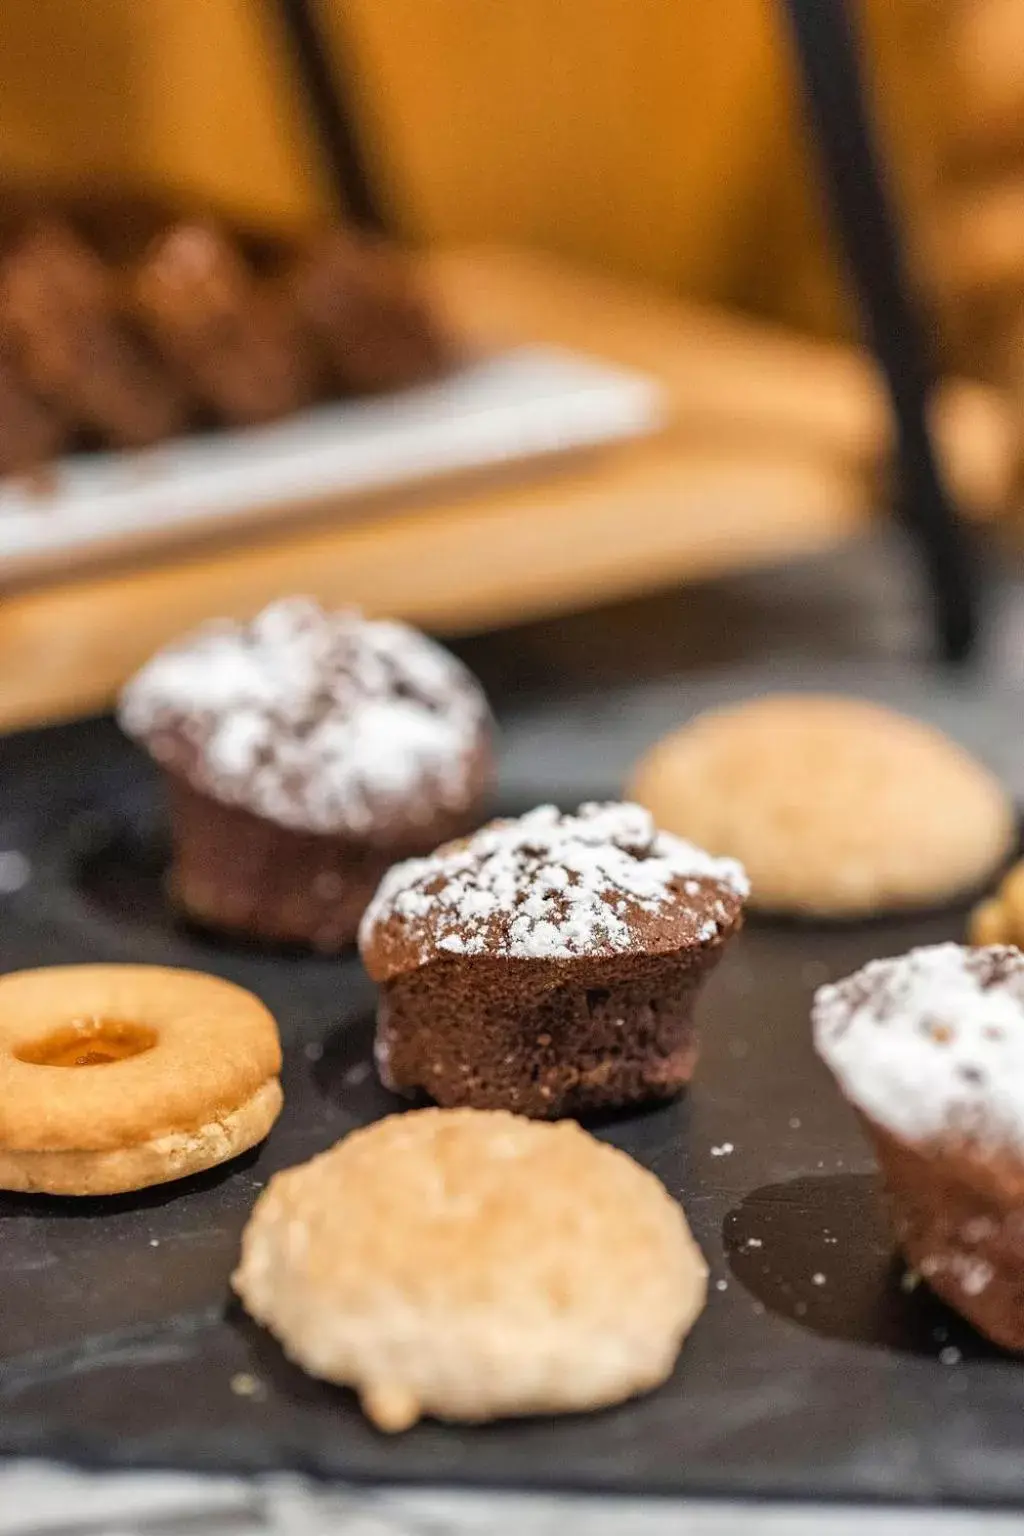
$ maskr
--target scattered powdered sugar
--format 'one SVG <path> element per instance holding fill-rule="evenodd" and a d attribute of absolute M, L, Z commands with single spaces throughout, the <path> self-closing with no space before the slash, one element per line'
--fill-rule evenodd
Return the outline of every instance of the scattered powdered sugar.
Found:
<path fill-rule="evenodd" d="M 812 1014 L 816 1048 L 853 1102 L 880 1125 L 909 1141 L 929 1140 L 947 1133 L 971 1136 L 986 1145 L 1024 1146 L 1024 954 L 1006 946 L 971 949 L 951 943 L 912 951 L 903 957 L 872 962 L 854 975 L 817 993 Z"/>
<path fill-rule="evenodd" d="M 977 1296 L 983 1293 L 994 1276 L 993 1266 L 986 1260 L 975 1255 L 954 1250 L 940 1254 L 927 1256 L 921 1261 L 920 1272 L 927 1279 L 943 1274 L 952 1275 L 967 1296 Z"/>
<path fill-rule="evenodd" d="M 32 872 L 31 864 L 24 854 L 16 850 L 0 851 L 0 894 L 12 894 L 22 889 L 30 880 Z"/>
<path fill-rule="evenodd" d="M 119 721 L 129 734 L 143 740 L 158 759 L 181 770 L 197 788 L 286 826 L 320 832 L 364 832 L 393 812 L 428 823 L 436 809 L 461 810 L 468 801 L 474 754 L 489 714 L 480 688 L 462 664 L 429 639 L 401 623 L 365 620 L 355 611 L 326 614 L 311 599 L 291 598 L 273 604 L 247 624 L 218 620 L 156 655 L 125 688 L 119 707 Z"/>
<path fill-rule="evenodd" d="M 699 918 L 698 940 L 708 941 L 735 915 L 736 901 L 749 890 L 743 869 L 735 860 L 715 858 L 679 838 L 657 831 L 648 812 L 633 804 L 584 804 L 575 815 L 562 815 L 554 806 L 543 806 L 517 820 L 492 822 L 468 840 L 443 848 L 430 858 L 406 861 L 387 873 L 363 920 L 359 941 L 366 947 L 379 923 L 395 915 L 414 927 L 422 924 L 424 941 L 447 955 L 471 955 L 487 952 L 532 959 L 564 958 L 598 952 L 625 952 L 635 942 L 631 920 L 638 912 L 655 913 L 686 892 L 686 882 L 714 881 L 722 892 L 695 883 L 690 899 Z"/>
<path fill-rule="evenodd" d="M 967 1220 L 959 1226 L 959 1238 L 966 1243 L 978 1243 L 995 1236 L 998 1230 L 996 1221 L 992 1218 L 987 1216 L 978 1216 Z"/>

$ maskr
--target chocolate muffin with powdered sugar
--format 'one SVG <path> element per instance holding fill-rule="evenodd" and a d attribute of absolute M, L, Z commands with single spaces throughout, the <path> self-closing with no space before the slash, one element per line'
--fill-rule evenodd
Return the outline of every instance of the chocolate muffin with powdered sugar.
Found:
<path fill-rule="evenodd" d="M 366 968 L 381 987 L 375 1050 L 384 1084 L 398 1091 L 423 1090 L 442 1105 L 508 1109 L 540 1119 L 672 1096 L 691 1079 L 699 1050 L 692 1014 L 698 992 L 740 924 L 748 885 L 742 867 L 657 830 L 647 812 L 629 804 L 584 804 L 574 816 L 544 806 L 517 820 L 494 821 L 468 839 L 449 843 L 429 858 L 409 861 L 388 872 L 361 923 L 360 948 Z"/>
<path fill-rule="evenodd" d="M 1003 945 L 972 949 L 948 943 L 873 962 L 841 982 L 818 990 L 812 1012 L 816 1047 L 860 1117 L 875 1148 L 891 1202 L 897 1240 L 914 1272 L 986 1335 L 1007 1348 L 1024 1352 L 1024 953 Z"/>
<path fill-rule="evenodd" d="M 367 620 L 353 610 L 327 614 L 310 599 L 292 598 L 273 604 L 248 623 L 216 621 L 156 655 L 127 685 L 120 700 L 119 722 L 165 769 L 172 818 L 173 858 L 169 884 L 173 899 L 188 916 L 202 923 L 268 940 L 336 951 L 353 941 L 360 916 L 388 866 L 476 826 L 491 777 L 491 722 L 485 697 L 472 675 L 447 651 L 403 623 Z"/>

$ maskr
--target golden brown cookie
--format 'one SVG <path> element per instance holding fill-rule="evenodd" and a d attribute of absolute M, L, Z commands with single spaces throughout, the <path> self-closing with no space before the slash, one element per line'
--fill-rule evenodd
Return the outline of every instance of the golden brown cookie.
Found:
<path fill-rule="evenodd" d="M 480 1421 L 506 1416 L 596 1409 L 653 1388 L 666 1378 L 706 1296 L 706 1267 L 679 1207 L 653 1175 L 573 1122 L 539 1123 L 501 1111 L 429 1109 L 388 1118 L 352 1135 L 311 1162 L 276 1176 L 260 1198 L 246 1229 L 234 1287 L 250 1314 L 274 1333 L 289 1356 L 313 1375 L 355 1388 L 369 1417 L 383 1430 L 399 1432 L 425 1414 L 449 1420 Z"/>
<path fill-rule="evenodd" d="M 83 965 L 22 972 L 0 977 L 0 1189 L 70 1195 L 109 1195 L 177 1179 L 221 1164 L 264 1139 L 281 1109 L 280 1048 L 275 1020 L 255 997 L 227 981 L 186 971 L 147 966 Z"/>
<path fill-rule="evenodd" d="M 774 695 L 700 716 L 656 745 L 636 767 L 628 792 L 648 808 L 661 827 L 742 862 L 752 882 L 751 905 L 764 910 L 850 918 L 887 910 L 928 905 L 952 899 L 980 885 L 1009 856 L 1016 834 L 1015 808 L 1003 787 L 989 771 L 937 730 L 872 703 L 843 697 Z"/>
<path fill-rule="evenodd" d="M 1020 861 L 1007 872 L 993 895 L 975 906 L 971 914 L 969 924 L 969 938 L 972 945 L 982 946 L 1004 944 L 1020 947 L 1024 944 L 1024 861 Z"/>

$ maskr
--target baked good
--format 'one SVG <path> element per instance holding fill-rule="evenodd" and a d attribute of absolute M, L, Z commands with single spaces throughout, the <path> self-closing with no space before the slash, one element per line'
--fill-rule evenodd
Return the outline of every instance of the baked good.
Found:
<path fill-rule="evenodd" d="M 311 1162 L 275 1176 L 259 1199 L 245 1231 L 233 1285 L 251 1316 L 271 1330 L 288 1355 L 312 1375 L 356 1388 L 366 1414 L 384 1431 L 403 1431 L 424 1414 L 457 1421 L 597 1409 L 654 1388 L 670 1374 L 683 1339 L 704 1307 L 707 1270 L 680 1209 L 654 1175 L 573 1124 L 543 1125 L 497 1111 L 428 1110 L 388 1118 L 350 1136 Z"/>
<path fill-rule="evenodd" d="M 651 817 L 637 806 L 585 804 L 572 816 L 546 805 L 515 821 L 494 821 L 470 838 L 445 845 L 429 858 L 409 861 L 389 871 L 362 922 L 359 938 L 364 965 L 380 986 L 376 1043 L 377 1065 L 385 1085 L 398 1091 L 423 1090 L 442 1104 L 505 1108 L 542 1119 L 671 1096 L 691 1079 L 699 1049 L 692 1014 L 699 989 L 741 923 L 746 881 L 741 867 L 656 830 Z"/>
<path fill-rule="evenodd" d="M 1024 943 L 1024 860 L 1015 864 L 1002 879 L 995 894 L 976 905 L 971 914 L 969 925 L 969 940 L 972 945 L 1010 944 L 1019 947 Z"/>
<path fill-rule="evenodd" d="M 337 229 L 308 242 L 298 256 L 294 245 L 232 233 L 207 219 L 176 221 L 149 200 L 91 198 L 57 217 L 34 199 L 9 201 L 0 224 L 0 474 L 34 468 L 66 446 L 131 448 L 156 443 L 213 423 L 243 426 L 287 416 L 316 400 L 402 387 L 440 373 L 453 362 L 454 350 L 407 260 L 387 243 Z"/>
<path fill-rule="evenodd" d="M 400 623 L 365 620 L 355 612 L 325 613 L 312 600 L 295 598 L 273 604 L 249 623 L 215 622 L 156 655 L 125 688 L 120 705 L 121 724 L 167 770 L 174 848 L 170 890 L 184 911 L 199 922 L 269 940 L 335 951 L 353 941 L 359 918 L 388 865 L 475 825 L 491 774 L 490 719 L 481 689 L 457 660 L 426 637 Z"/>
<path fill-rule="evenodd" d="M 98 257 L 63 224 L 42 221 L 26 231 L 0 263 L 0 336 L 34 393 L 67 420 L 119 447 L 143 446 L 173 435 L 184 426 L 188 410 L 181 389 L 149 353 L 122 310 L 114 277 Z"/>
<path fill-rule="evenodd" d="M 258 999 L 227 981 L 186 971 L 135 965 L 81 965 L 14 973 L 0 978 L 0 1188 L 24 1192 L 82 1196 L 118 1194 L 170 1181 L 220 1165 L 263 1140 L 279 1114 L 281 1053 L 275 1021 Z"/>
<path fill-rule="evenodd" d="M 751 906 L 781 913 L 853 918 L 891 909 L 923 907 L 951 900 L 981 885 L 1008 856 L 1015 841 L 1015 814 L 1011 798 L 993 775 L 937 730 L 877 705 L 843 697 L 774 695 L 702 715 L 656 745 L 634 770 L 628 793 L 651 810 L 659 824 L 712 850 L 741 859 L 751 879 Z"/>
<path fill-rule="evenodd" d="M 418 285 L 406 260 L 393 246 L 337 228 L 319 238 L 296 260 L 289 285 L 297 311 L 334 387 L 355 394 L 385 391 L 419 383 L 441 372 L 453 362 L 453 346 L 438 323 L 435 310 Z"/>
<path fill-rule="evenodd" d="M 66 428 L 58 413 L 33 394 L 10 352 L 0 342 L 0 476 L 34 469 L 57 454 L 66 436 Z"/>
<path fill-rule="evenodd" d="M 234 244 L 213 225 L 184 223 L 173 227 L 156 241 L 134 275 L 132 290 L 138 318 L 166 362 L 216 418 L 231 425 L 255 423 L 292 413 L 312 400 L 314 392 L 313 362 L 297 319 L 281 296 L 249 270 Z"/>
<path fill-rule="evenodd" d="M 897 1239 L 910 1265 L 947 1302 L 990 1338 L 1009 1349 L 1024 1349 L 1024 955 L 1007 945 L 973 949 L 947 943 L 874 963 L 816 994 L 812 1018 L 817 1049 L 858 1112 L 875 1146 L 892 1205 Z"/>

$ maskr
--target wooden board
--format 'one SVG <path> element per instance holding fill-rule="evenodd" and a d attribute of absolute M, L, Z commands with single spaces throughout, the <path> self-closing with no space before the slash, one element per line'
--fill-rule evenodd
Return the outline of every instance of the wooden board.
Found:
<path fill-rule="evenodd" d="M 490 250 L 442 253 L 429 260 L 430 274 L 453 323 L 473 342 L 539 341 L 583 349 L 650 373 L 666 384 L 675 413 L 670 428 L 654 439 L 595 454 L 521 480 L 443 487 L 368 506 L 363 520 L 319 521 L 264 540 L 7 594 L 0 608 L 0 728 L 63 719 L 107 707 L 126 676 L 158 646 L 206 616 L 247 613 L 281 592 L 308 591 L 331 603 L 350 601 L 452 633 L 490 627 L 835 545 L 877 516 L 891 436 L 884 395 L 870 364 L 859 354 L 664 299 L 533 256 Z M 941 404 L 947 457 L 962 493 L 982 513 L 991 511 L 1008 487 L 1016 444 L 998 398 L 974 385 L 949 386 Z"/>

